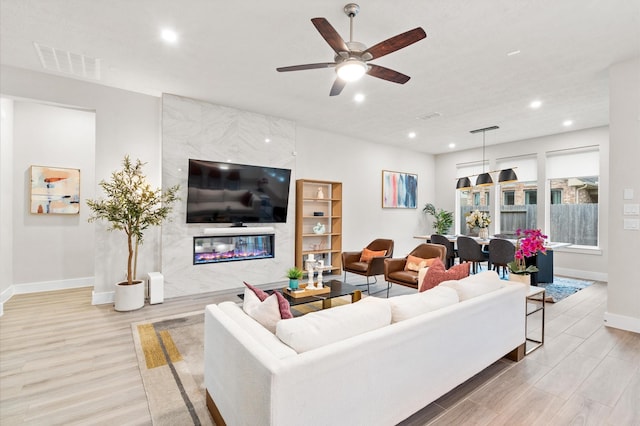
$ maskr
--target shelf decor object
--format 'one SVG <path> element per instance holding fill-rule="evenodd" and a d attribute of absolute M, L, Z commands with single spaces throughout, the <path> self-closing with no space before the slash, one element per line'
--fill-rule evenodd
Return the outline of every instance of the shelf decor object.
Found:
<path fill-rule="evenodd" d="M 382 170 L 382 208 L 417 208 L 417 192 L 418 176 L 415 174 Z"/>

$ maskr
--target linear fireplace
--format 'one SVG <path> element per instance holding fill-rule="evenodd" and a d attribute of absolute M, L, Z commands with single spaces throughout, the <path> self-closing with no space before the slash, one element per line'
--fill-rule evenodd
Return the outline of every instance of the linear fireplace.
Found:
<path fill-rule="evenodd" d="M 193 243 L 193 265 L 235 261 L 271 258 L 274 258 L 274 234 L 261 233 L 251 234 L 247 234 L 246 228 L 238 232 L 238 235 L 196 236 Z"/>

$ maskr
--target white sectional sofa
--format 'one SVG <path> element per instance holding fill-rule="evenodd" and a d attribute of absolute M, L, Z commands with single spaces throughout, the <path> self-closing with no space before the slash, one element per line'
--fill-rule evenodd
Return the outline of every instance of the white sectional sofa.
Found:
<path fill-rule="evenodd" d="M 525 285 L 502 282 L 494 272 L 486 272 L 455 282 L 446 282 L 426 292 L 386 299 L 368 297 L 354 304 L 341 306 L 295 318 L 278 321 L 274 335 L 243 312 L 241 307 L 231 302 L 207 306 L 205 312 L 205 384 L 209 410 L 217 421 L 223 420 L 229 425 L 395 425 L 481 371 L 508 353 L 522 355 L 525 341 Z"/>

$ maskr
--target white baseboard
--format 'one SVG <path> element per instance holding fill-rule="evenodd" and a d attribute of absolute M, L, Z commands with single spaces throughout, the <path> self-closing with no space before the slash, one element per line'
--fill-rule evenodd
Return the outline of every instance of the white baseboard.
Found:
<path fill-rule="evenodd" d="M 93 293 L 92 291 L 92 305 L 109 304 L 110 304 L 114 303 L 115 295 L 115 291 L 107 292 L 101 292 L 99 293 L 94 291 Z"/>
<path fill-rule="evenodd" d="M 608 282 L 608 273 L 604 273 L 592 271 L 577 270 L 573 269 L 556 267 L 554 269 L 554 275 L 565 276 L 581 279 Z"/>
<path fill-rule="evenodd" d="M 84 277 L 72 279 L 29 283 L 15 284 L 8 287 L 0 296 L 0 316 L 4 315 L 4 304 L 14 295 L 35 293 L 85 287 L 90 287 L 94 285 L 94 277 Z"/>
<path fill-rule="evenodd" d="M 14 294 L 25 294 L 59 290 L 84 287 L 91 287 L 94 283 L 94 277 L 85 277 L 81 278 L 62 280 L 37 282 L 31 283 L 15 284 L 12 286 L 14 289 Z"/>
<path fill-rule="evenodd" d="M 604 321 L 606 326 L 612 327 L 637 333 L 640 333 L 640 318 L 626 316 L 614 314 L 605 311 L 604 316 Z"/>

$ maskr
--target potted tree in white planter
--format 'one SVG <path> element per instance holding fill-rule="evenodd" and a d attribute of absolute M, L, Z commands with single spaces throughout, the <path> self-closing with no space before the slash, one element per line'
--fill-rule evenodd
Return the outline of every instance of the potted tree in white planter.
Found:
<path fill-rule="evenodd" d="M 110 181 L 103 180 L 98 184 L 106 194 L 105 199 L 87 200 L 87 204 L 92 211 L 89 221 L 102 220 L 109 222 L 109 231 L 120 230 L 126 234 L 128 247 L 127 280 L 116 284 L 115 291 L 115 310 L 120 311 L 128 311 L 138 309 L 144 306 L 145 290 L 144 282 L 136 279 L 138 247 L 142 244 L 145 230 L 152 226 L 158 226 L 167 218 L 172 209 L 172 204 L 179 199 L 176 194 L 179 189 L 179 184 L 164 191 L 160 189 L 152 189 L 148 183 L 142 169 L 144 165 L 138 158 L 134 164 L 127 154 L 123 161 L 123 169 L 112 172 Z"/>

